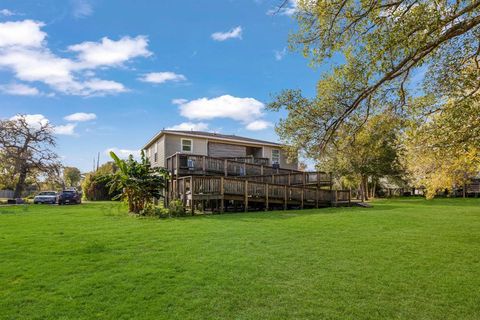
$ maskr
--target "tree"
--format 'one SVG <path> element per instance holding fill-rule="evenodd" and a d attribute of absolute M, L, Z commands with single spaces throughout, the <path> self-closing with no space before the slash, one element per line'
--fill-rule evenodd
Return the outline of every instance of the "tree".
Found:
<path fill-rule="evenodd" d="M 121 190 L 111 190 L 110 185 L 114 175 L 118 169 L 114 162 L 110 161 L 102 165 L 96 170 L 92 172 L 87 173 L 82 183 L 83 196 L 88 200 L 92 201 L 105 200 L 111 200 L 117 198 L 121 194 Z"/>
<path fill-rule="evenodd" d="M 401 123 L 397 117 L 388 114 L 373 116 L 366 124 L 364 124 L 355 137 L 349 135 L 349 130 L 342 131 L 336 136 L 335 145 L 329 147 L 323 152 L 317 154 L 318 165 L 320 169 L 329 171 L 334 173 L 338 179 L 341 179 L 341 183 L 350 187 L 357 184 L 362 192 L 362 200 L 368 200 L 369 194 L 374 196 L 376 185 L 378 179 L 386 176 L 395 177 L 402 173 L 402 167 L 399 162 L 401 150 L 398 139 L 399 131 Z M 369 177 L 372 183 L 372 187 L 369 193 L 368 183 Z"/>
<path fill-rule="evenodd" d="M 152 203 L 154 198 L 158 199 L 163 197 L 162 191 L 165 189 L 168 176 L 168 172 L 165 168 L 152 167 L 142 150 L 141 161 L 136 162 L 131 154 L 127 160 L 120 159 L 114 152 L 109 152 L 111 156 L 118 168 L 118 170 L 113 176 L 110 186 L 112 190 L 122 190 L 121 197 L 127 201 L 130 212 L 138 214 L 142 212 L 146 205 Z"/>
<path fill-rule="evenodd" d="M 289 115 L 276 127 L 280 135 L 287 142 L 306 149 L 313 147 L 324 150 L 339 130 L 350 130 L 350 134 L 356 133 L 369 116 L 389 110 L 393 110 L 401 114 L 410 111 L 408 84 L 415 72 L 427 70 L 427 78 L 424 82 L 424 90 L 433 92 L 439 83 L 448 83 L 454 78 L 459 85 L 468 79 L 477 85 L 473 92 L 478 91 L 480 82 L 478 58 L 480 54 L 480 0 L 435 1 L 425 0 L 358 1 L 353 0 L 322 1 L 318 0 L 299 0 L 297 16 L 299 31 L 290 37 L 290 47 L 294 50 L 301 50 L 314 67 L 333 60 L 337 65 L 323 75 L 317 84 L 317 95 L 312 98 L 305 98 L 299 90 L 287 90 L 278 95 L 269 108 L 276 110 L 285 108 Z M 463 72 L 467 66 L 476 72 Z M 364 121 L 354 121 L 357 126 L 351 126 L 352 121 L 358 118 Z"/>
<path fill-rule="evenodd" d="M 466 99 L 460 100 L 452 99 L 445 103 L 439 112 L 434 113 L 427 118 L 413 124 L 407 132 L 405 141 L 406 149 L 406 161 L 411 180 L 419 186 L 425 186 L 428 198 L 434 197 L 438 190 L 450 189 L 454 186 L 462 186 L 465 194 L 465 185 L 480 172 L 480 94 L 476 94 Z"/>
<path fill-rule="evenodd" d="M 78 168 L 74 167 L 64 167 L 63 172 L 63 177 L 66 184 L 71 187 L 77 187 L 80 181 L 82 176 L 80 171 Z"/>
<path fill-rule="evenodd" d="M 11 168 L 14 175 L 15 186 L 14 191 L 14 198 L 20 198 L 24 190 L 26 180 L 29 174 L 37 173 L 46 175 L 57 170 L 60 166 L 57 155 L 53 149 L 56 144 L 51 125 L 47 121 L 36 122 L 32 121 L 25 115 L 19 115 L 9 120 L 0 120 L 0 162 L 4 164 L 7 168 Z"/>

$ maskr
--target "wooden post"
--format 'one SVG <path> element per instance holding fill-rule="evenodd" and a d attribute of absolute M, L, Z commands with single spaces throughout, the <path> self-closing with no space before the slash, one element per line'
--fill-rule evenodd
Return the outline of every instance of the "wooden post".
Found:
<path fill-rule="evenodd" d="M 349 190 L 348 201 L 350 207 L 351 205 L 351 196 L 352 198 L 351 193 L 351 187 Z"/>
<path fill-rule="evenodd" d="M 272 184 L 275 184 L 275 176 L 276 175 L 272 174 Z"/>
<path fill-rule="evenodd" d="M 206 173 L 206 156 L 203 156 L 202 159 L 202 170 L 205 175 Z"/>
<path fill-rule="evenodd" d="M 261 173 L 262 177 L 264 174 L 264 168 L 263 163 L 260 168 Z"/>
<path fill-rule="evenodd" d="M 267 182 L 265 185 L 265 211 L 268 211 L 269 209 L 269 185 Z"/>
<path fill-rule="evenodd" d="M 227 177 L 228 175 L 228 161 L 226 158 L 224 161 L 224 176 Z"/>
<path fill-rule="evenodd" d="M 333 188 L 333 181 L 332 172 L 330 172 L 329 175 L 330 176 L 329 180 L 330 180 L 329 182 L 330 186 L 330 190 L 334 189 Z"/>
<path fill-rule="evenodd" d="M 244 208 L 245 206 L 244 211 L 247 212 L 248 210 L 248 181 L 246 180 L 245 179 L 244 190 L 245 188 L 244 193 Z"/>
<path fill-rule="evenodd" d="M 246 162 L 244 162 L 243 165 L 244 176 L 248 175 L 247 174 L 246 167 Z"/>
<path fill-rule="evenodd" d="M 177 178 L 179 176 L 180 166 L 180 158 L 178 153 L 176 153 L 175 156 L 175 161 L 176 159 L 175 163 L 174 174 L 176 174 Z"/>
<path fill-rule="evenodd" d="M 315 192 L 315 196 L 316 208 L 319 208 L 319 189 L 317 188 Z"/>
<path fill-rule="evenodd" d="M 303 175 L 303 186 L 307 185 L 306 184 L 306 172 L 304 172 Z"/>
<path fill-rule="evenodd" d="M 288 208 L 287 204 L 288 200 L 287 195 L 287 185 L 285 185 L 284 188 L 284 210 L 287 210 L 287 206 Z"/>
<path fill-rule="evenodd" d="M 225 209 L 224 204 L 224 177 L 221 177 L 220 180 L 220 193 L 221 197 L 220 202 L 220 212 L 223 213 Z"/>
<path fill-rule="evenodd" d="M 182 195 L 182 199 L 184 211 L 186 208 L 187 201 L 186 196 L 186 181 L 187 180 L 183 179 Z"/>
<path fill-rule="evenodd" d="M 305 188 L 302 188 L 301 197 L 301 209 L 305 208 L 304 207 L 304 196 Z"/>

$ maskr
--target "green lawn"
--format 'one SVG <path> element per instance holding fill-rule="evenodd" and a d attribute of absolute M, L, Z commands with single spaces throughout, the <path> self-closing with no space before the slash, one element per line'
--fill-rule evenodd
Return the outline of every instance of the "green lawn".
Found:
<path fill-rule="evenodd" d="M 116 203 L 84 204 L 80 206 L 48 206 L 0 207 L 0 319 L 306 319 L 480 319 L 480 199 L 425 200 L 411 199 L 375 202 L 374 208 L 333 208 L 316 210 L 218 215 L 166 220 L 136 218 L 129 215 Z"/>

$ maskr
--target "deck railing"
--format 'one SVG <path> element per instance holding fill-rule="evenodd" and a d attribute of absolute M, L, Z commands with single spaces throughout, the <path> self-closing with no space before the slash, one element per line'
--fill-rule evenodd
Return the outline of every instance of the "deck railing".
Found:
<path fill-rule="evenodd" d="M 231 176 L 245 176 L 279 174 L 285 174 L 299 172 L 301 172 L 297 170 L 277 168 L 261 164 L 250 163 L 223 158 L 219 158 L 207 156 L 181 153 L 176 153 L 166 159 L 166 166 L 168 170 L 177 176 L 195 174 L 221 174 L 226 177 Z"/>
<path fill-rule="evenodd" d="M 218 199 L 222 201 L 230 199 L 239 199 L 244 202 L 246 207 L 248 207 L 248 202 L 263 202 L 268 209 L 269 203 L 277 203 L 284 204 L 285 208 L 291 204 L 302 207 L 307 206 L 313 206 L 317 207 L 321 204 L 329 204 L 340 202 L 350 201 L 350 192 L 347 190 L 332 190 L 300 185 L 296 186 L 273 184 L 263 182 L 217 176 L 184 176 L 173 180 L 170 198 L 178 198 L 183 200 L 185 205 L 187 200 L 192 201 L 203 199 Z"/>
<path fill-rule="evenodd" d="M 204 175 L 217 175 L 227 177 L 234 177 L 244 179 L 251 181 L 273 184 L 288 185 L 316 185 L 317 187 L 326 186 L 330 186 L 332 182 L 330 174 L 323 172 L 305 172 L 289 169 L 276 168 L 269 166 L 243 162 L 227 159 L 198 155 L 181 153 L 177 153 L 167 158 L 167 169 L 175 176 Z"/>
<path fill-rule="evenodd" d="M 267 158 L 248 157 L 247 157 L 230 157 L 226 158 L 226 159 L 239 162 L 250 163 L 259 165 L 263 165 L 267 166 L 269 163 L 269 159 Z"/>

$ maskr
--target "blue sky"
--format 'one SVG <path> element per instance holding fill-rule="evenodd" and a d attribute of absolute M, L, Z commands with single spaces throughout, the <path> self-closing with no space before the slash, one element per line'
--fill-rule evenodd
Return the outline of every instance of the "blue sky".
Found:
<path fill-rule="evenodd" d="M 310 69 L 301 54 L 286 52 L 288 34 L 295 30 L 296 23 L 290 14 L 294 11 L 294 1 L 285 10 L 275 15 L 268 14 L 281 0 L 136 1 L 102 0 L 42 0 L 3 0 L 0 9 L 0 118 L 9 118 L 19 113 L 32 115 L 32 121 L 48 121 L 55 126 L 58 139 L 58 152 L 66 163 L 88 171 L 96 154 L 100 151 L 102 162 L 107 160 L 106 149 L 139 150 L 150 137 L 163 128 L 193 128 L 277 141 L 273 126 L 282 115 L 265 111 L 264 106 L 274 94 L 285 88 L 301 88 L 308 96 L 313 94 L 321 70 Z"/>

